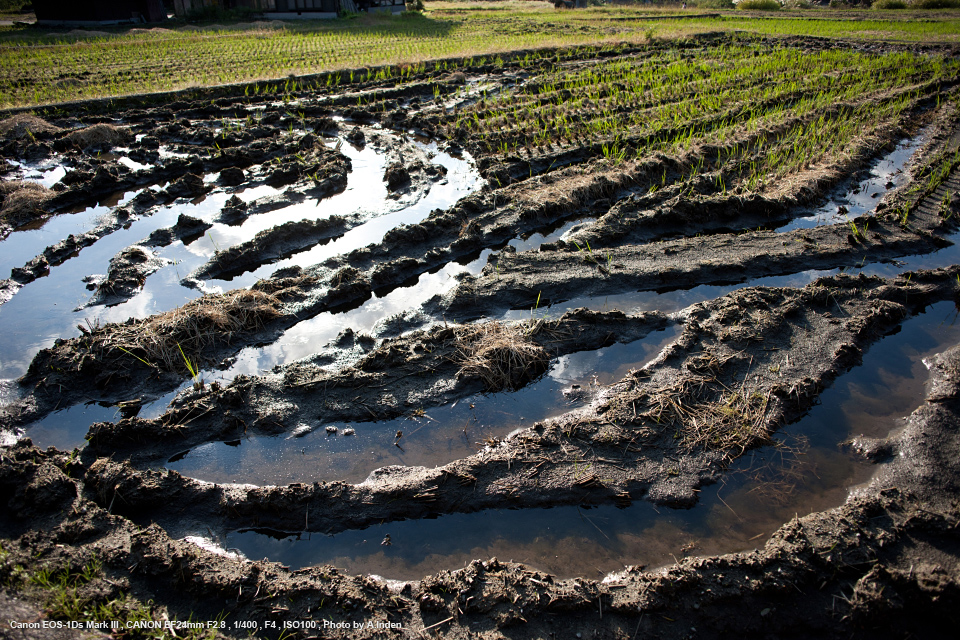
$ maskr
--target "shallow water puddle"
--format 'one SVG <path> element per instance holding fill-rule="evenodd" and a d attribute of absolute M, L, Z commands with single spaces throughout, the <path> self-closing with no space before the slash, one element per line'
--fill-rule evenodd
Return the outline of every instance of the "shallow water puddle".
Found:
<path fill-rule="evenodd" d="M 538 250 L 541 244 L 555 242 L 563 237 L 566 232 L 576 226 L 595 221 L 597 219 L 592 217 L 574 219 L 564 223 L 552 231 L 548 230 L 531 234 L 527 236 L 513 239 L 508 244 L 516 249 L 516 251 L 534 251 Z"/>
<path fill-rule="evenodd" d="M 231 532 L 223 545 L 252 559 L 267 558 L 295 568 L 331 562 L 346 573 L 366 573 L 410 581 L 441 570 L 457 569 L 473 559 L 493 557 L 521 562 L 562 577 L 579 576 L 595 577 L 636 564 L 659 566 L 686 555 L 708 555 L 756 548 L 786 520 L 841 504 L 852 485 L 869 479 L 875 467 L 850 457 L 838 447 L 839 443 L 858 434 L 881 436 L 898 427 L 902 418 L 921 402 L 926 376 L 922 358 L 941 351 L 960 340 L 955 305 L 946 301 L 905 322 L 901 331 L 882 340 L 864 355 L 863 365 L 843 376 L 820 396 L 821 402 L 804 419 L 780 432 L 781 446 L 754 451 L 738 461 L 723 483 L 703 489 L 699 505 L 689 510 L 660 509 L 642 501 L 624 510 L 613 507 L 509 510 L 440 516 L 436 519 L 395 522 L 329 536 L 307 533 L 287 535 L 253 531 Z M 388 533 L 391 545 L 380 545 Z"/>
<path fill-rule="evenodd" d="M 275 366 L 311 356 L 348 328 L 359 333 L 370 333 L 381 320 L 413 309 L 437 293 L 446 291 L 457 283 L 455 276 L 459 273 L 479 273 L 485 263 L 490 252 L 486 250 L 475 260 L 465 265 L 454 262 L 448 263 L 437 271 L 422 274 L 415 285 L 395 289 L 381 296 L 375 294 L 360 306 L 348 311 L 335 313 L 325 312 L 295 325 L 282 334 L 279 338 L 268 345 L 244 348 L 235 356 L 235 361 L 227 371 L 208 371 L 205 379 L 229 383 L 239 374 L 258 375 L 270 370 Z"/>
<path fill-rule="evenodd" d="M 667 314 L 677 312 L 694 304 L 718 298 L 740 289 L 757 286 L 802 288 L 818 278 L 838 273 L 840 270 L 823 271 L 819 270 L 809 270 L 793 274 L 757 278 L 731 285 L 702 285 L 689 289 L 677 289 L 665 292 L 649 291 L 641 291 L 598 297 L 579 297 L 544 308 L 532 311 L 528 309 L 514 309 L 503 313 L 499 319 L 507 321 L 526 319 L 533 317 L 558 317 L 567 312 L 579 308 L 585 308 L 595 311 L 619 310 L 629 314 L 647 311 L 659 311 Z"/>
<path fill-rule="evenodd" d="M 547 374 L 537 382 L 512 393 L 482 394 L 466 398 L 450 405 L 426 410 L 422 415 L 377 422 L 321 424 L 305 436 L 251 437 L 236 441 L 208 443 L 172 459 L 166 466 L 194 478 L 214 482 L 238 482 L 264 485 L 337 480 L 361 482 L 376 468 L 393 464 L 434 467 L 474 454 L 490 439 L 504 437 L 512 430 L 565 412 L 576 406 L 563 397 L 562 389 L 576 383 L 585 389 L 621 378 L 629 368 L 642 365 L 652 359 L 678 335 L 678 327 L 672 327 L 627 344 L 617 344 L 598 350 L 569 354 L 555 360 Z M 355 429 L 355 435 L 327 434 L 326 426 Z M 404 432 L 398 447 L 394 445 L 396 431 Z"/>
<path fill-rule="evenodd" d="M 485 249 L 473 260 L 465 264 L 451 262 L 438 269 L 423 273 L 414 285 L 399 287 L 383 295 L 373 294 L 372 298 L 356 308 L 346 312 L 324 313 L 292 327 L 273 343 L 260 347 L 249 347 L 239 352 L 234 363 L 227 372 L 209 371 L 207 378 L 227 383 L 240 374 L 256 375 L 269 370 L 278 364 L 291 362 L 314 354 L 342 331 L 349 328 L 357 332 L 371 333 L 381 320 L 413 310 L 435 295 L 444 293 L 457 284 L 456 276 L 463 273 L 477 275 L 497 251 Z M 536 250 L 542 243 L 556 240 L 582 219 L 563 224 L 553 231 L 544 234 L 536 233 L 526 237 L 513 239 L 508 244 L 520 250 Z"/>
<path fill-rule="evenodd" d="M 113 422 L 120 419 L 119 410 L 113 406 L 104 406 L 94 403 L 83 405 L 76 405 L 64 410 L 53 412 L 41 420 L 26 427 L 26 436 L 39 446 L 46 447 L 53 446 L 64 451 L 69 451 L 75 448 L 82 448 L 86 443 L 85 438 L 90 426 L 97 422 Z"/>
<path fill-rule="evenodd" d="M 58 339 L 79 335 L 78 324 L 122 321 L 132 317 L 140 318 L 181 305 L 207 291 L 216 291 L 249 285 L 280 267 L 295 264 L 309 265 L 331 256 L 378 241 L 389 230 L 400 224 L 419 221 L 433 208 L 444 208 L 480 186 L 480 179 L 470 159 L 456 159 L 437 150 L 435 143 L 421 146 L 437 156 L 433 160 L 448 167 L 446 183 L 431 185 L 430 193 L 413 203 L 388 201 L 382 178 L 385 155 L 369 147 L 360 152 L 345 144 L 343 150 L 359 165 L 359 174 L 348 173 L 348 190 L 329 199 L 292 205 L 266 215 L 254 215 L 238 228 L 217 223 L 201 238 L 187 245 L 177 242 L 156 251 L 158 257 L 173 261 L 148 277 L 142 291 L 128 301 L 109 308 L 98 306 L 74 311 L 92 296 L 81 277 L 106 273 L 110 261 L 119 251 L 148 237 L 153 230 L 173 225 L 181 213 L 212 222 L 231 194 L 216 191 L 192 203 L 178 203 L 157 209 L 154 213 L 105 236 L 59 267 L 53 267 L 49 274 L 23 287 L 12 299 L 0 307 L 0 331 L 6 338 L 0 346 L 0 378 L 12 379 L 21 376 L 36 352 Z M 258 232 L 284 222 L 360 210 L 372 220 L 348 232 L 345 237 L 277 264 L 268 265 L 233 282 L 215 281 L 203 291 L 183 287 L 179 281 L 222 249 L 252 238 Z M 94 228 L 99 218 L 109 212 L 109 207 L 92 207 L 80 214 L 55 216 L 35 231 L 17 231 L 0 244 L 0 268 L 18 268 L 66 236 Z M 245 200 L 278 193 L 274 188 L 259 187 L 238 193 Z M 122 196 L 124 202 L 134 195 L 133 191 Z"/>
<path fill-rule="evenodd" d="M 888 190 L 897 188 L 907 183 L 909 176 L 903 169 L 916 151 L 926 142 L 929 132 L 925 130 L 920 135 L 900 142 L 893 151 L 879 159 L 870 167 L 869 176 L 853 185 L 843 194 L 833 198 L 807 216 L 796 218 L 789 223 L 778 228 L 781 232 L 847 222 L 863 214 L 872 212 Z"/>
<path fill-rule="evenodd" d="M 61 180 L 66 174 L 66 168 L 58 164 L 57 160 L 53 160 L 47 159 L 42 162 L 34 164 L 7 159 L 7 163 L 17 168 L 16 174 L 10 177 L 14 180 L 24 180 L 38 183 L 45 187 L 49 188 Z"/>
<path fill-rule="evenodd" d="M 77 235 L 94 229 L 103 223 L 104 216 L 110 213 L 114 206 L 98 205 L 77 213 L 65 213 L 52 216 L 17 230 L 0 242 L 0 278 L 8 278 L 12 269 L 22 267 L 35 257 L 43 253 L 46 248 L 64 239 L 69 235 Z M 118 204 L 123 204 L 136 195 L 137 191 L 123 193 Z"/>
<path fill-rule="evenodd" d="M 254 270 L 228 280 L 211 279 L 203 284 L 207 290 L 247 287 L 279 269 L 294 266 L 307 267 L 380 241 L 386 233 L 400 225 L 420 222 L 434 209 L 445 209 L 481 186 L 482 181 L 469 156 L 457 158 L 438 150 L 436 142 L 421 146 L 435 157 L 431 161 L 447 168 L 447 179 L 430 185 L 429 192 L 412 201 L 404 198 L 397 200 L 389 199 L 383 177 L 386 157 L 367 147 L 360 151 L 345 143 L 341 150 L 352 159 L 353 169 L 349 175 L 347 190 L 317 203 L 302 203 L 265 216 L 252 216 L 243 227 L 244 236 L 250 240 L 257 232 L 285 222 L 297 221 L 304 218 L 322 218 L 359 212 L 366 218 L 365 222 L 347 231 L 343 235 L 281 260 L 260 266 Z M 224 246 L 238 244 L 241 239 L 224 237 Z M 258 224 L 261 228 L 247 227 L 247 224 Z"/>
<path fill-rule="evenodd" d="M 52 344 L 56 338 L 80 335 L 76 325 L 88 319 L 95 323 L 103 312 L 103 307 L 94 307 L 75 312 L 76 308 L 88 301 L 91 295 L 82 279 L 86 275 L 105 273 L 110 259 L 119 251 L 149 235 L 152 230 L 175 223 L 177 216 L 176 210 L 160 210 L 153 216 L 135 221 L 128 227 L 109 234 L 62 265 L 52 268 L 49 274 L 27 285 L 0 307 L 0 335 L 5 336 L 0 346 L 0 378 L 13 378 L 22 375 L 37 351 Z"/>

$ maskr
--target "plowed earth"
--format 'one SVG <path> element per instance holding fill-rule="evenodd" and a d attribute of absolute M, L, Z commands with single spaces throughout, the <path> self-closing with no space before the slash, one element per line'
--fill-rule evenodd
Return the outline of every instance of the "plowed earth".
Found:
<path fill-rule="evenodd" d="M 163 525 L 188 516 L 218 533 L 250 527 L 331 533 L 387 521 L 503 507 L 652 503 L 686 508 L 739 457 L 803 415 L 833 379 L 859 364 L 863 351 L 931 304 L 959 296 L 960 264 L 883 278 L 835 270 L 801 287 L 744 286 L 678 311 L 548 310 L 572 299 L 738 283 L 761 277 L 869 265 L 950 247 L 958 208 L 956 71 L 949 52 L 799 40 L 740 41 L 713 35 L 691 41 L 508 58 L 502 63 L 465 65 L 456 73 L 432 66 L 403 84 L 375 81 L 288 96 L 296 104 L 267 103 L 221 88 L 202 100 L 118 107 L 92 102 L 45 114 L 27 143 L 9 134 L 0 151 L 25 163 L 59 155 L 68 172 L 60 185 L 3 216 L 4 234 L 126 188 L 168 185 L 139 195 L 93 230 L 50 247 L 3 282 L 6 299 L 111 231 L 168 203 L 253 183 L 290 187 L 279 196 L 225 204 L 219 222 L 261 215 L 303 198 L 321 199 L 345 187 L 352 166 L 331 139 L 381 145 L 391 158 L 384 179 L 393 198 L 412 198 L 445 174 L 397 131 L 434 138 L 452 155 L 467 150 L 488 182 L 483 189 L 365 246 L 309 267 L 282 270 L 244 290 L 209 295 L 157 316 L 88 328 L 39 352 L 19 383 L 25 395 L 3 408 L 4 428 L 12 433 L 58 408 L 93 400 L 122 406 L 126 418 L 92 424 L 80 454 L 38 449 L 26 438 L 0 452 L 0 485 L 6 502 L 4 574 L 12 585 L 15 565 L 79 568 L 97 556 L 105 574 L 84 596 L 98 602 L 128 592 L 166 615 L 270 621 L 323 620 L 363 625 L 321 634 L 363 638 L 438 633 L 446 637 L 877 637 L 924 636 L 955 625 L 960 600 L 957 492 L 960 466 L 960 352 L 952 348 L 936 358 L 926 399 L 898 435 L 854 445 L 879 466 L 875 479 L 836 509 L 787 522 L 756 552 L 688 559 L 655 572 L 632 566 L 603 580 L 560 580 L 522 565 L 487 559 L 405 584 L 345 575 L 328 566 L 291 571 L 278 564 L 215 553 L 170 536 Z M 332 478 L 285 486 L 205 483 L 161 468 L 172 455 L 203 443 L 294 432 L 299 426 L 384 420 L 530 384 L 559 356 L 637 340 L 669 326 L 678 336 L 658 357 L 611 384 L 591 390 L 580 408 L 489 441 L 476 454 L 432 468 L 384 466 L 358 485 Z M 376 336 L 347 330 L 315 357 L 279 364 L 270 372 L 186 388 L 157 419 L 136 416 L 138 404 L 174 390 L 190 377 L 188 360 L 226 367 L 243 346 L 270 343 L 284 330 L 324 312 L 356 306 L 455 260 L 473 259 L 488 248 L 494 251 L 483 271 L 382 326 Z M 904 187 L 885 194 L 874 211 L 846 222 L 781 232 L 775 230 L 842 189 L 887 150 L 925 128 L 927 135 Z M 346 232 L 361 221 L 347 216 L 277 225 L 218 255 L 185 279 L 195 283 L 256 268 Z M 129 298 L 158 265 L 152 248 L 202 235 L 209 223 L 184 217 L 114 257 L 91 305 Z M 509 240 L 585 219 L 561 238 L 518 253 Z M 121 144 L 150 168 L 134 172 L 95 154 Z M 750 66 L 768 56 L 818 62 L 818 72 Z M 871 92 L 860 85 L 863 67 L 903 71 Z M 95 122 L 112 128 L 88 145 L 76 131 Z M 634 71 L 652 68 L 663 82 L 646 86 Z M 500 320 L 516 309 L 530 309 L 529 320 Z M 251 107 L 265 107 L 256 123 L 243 123 Z M 295 638 L 319 635 L 315 630 L 292 630 Z"/>

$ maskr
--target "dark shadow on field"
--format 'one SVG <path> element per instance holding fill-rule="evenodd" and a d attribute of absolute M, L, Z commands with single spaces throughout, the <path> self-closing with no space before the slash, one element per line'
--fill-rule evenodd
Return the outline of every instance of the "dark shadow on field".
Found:
<path fill-rule="evenodd" d="M 33 24 L 8 31 L 6 35 L 15 37 L 19 40 L 26 36 L 35 44 L 58 44 L 65 38 L 76 39 L 91 38 L 98 39 L 143 34 L 155 31 L 159 34 L 173 32 L 189 35 L 195 34 L 210 35 L 222 32 L 237 34 L 248 32 L 250 36 L 273 32 L 277 35 L 290 34 L 309 34 L 339 32 L 354 34 L 360 33 L 387 36 L 415 36 L 423 38 L 446 37 L 451 31 L 454 24 L 448 21 L 433 19 L 416 12 L 407 12 L 394 15 L 383 13 L 363 13 L 344 18 L 328 19 L 270 20 L 254 15 L 247 16 L 242 19 L 193 22 L 186 23 L 181 20 L 168 20 L 163 22 L 132 25 L 92 25 L 85 27 L 42 25 Z M 0 20 L 10 19 L 0 11 Z M 9 39 L 0 34 L 0 40 Z"/>
<path fill-rule="evenodd" d="M 449 35 L 454 25 L 452 22 L 432 18 L 416 12 L 407 12 L 394 15 L 379 13 L 361 13 L 350 17 L 331 20 L 291 21 L 288 27 L 290 31 L 303 34 L 321 32 L 342 31 L 352 33 L 378 33 L 384 35 L 397 35 L 427 37 L 443 37 Z"/>

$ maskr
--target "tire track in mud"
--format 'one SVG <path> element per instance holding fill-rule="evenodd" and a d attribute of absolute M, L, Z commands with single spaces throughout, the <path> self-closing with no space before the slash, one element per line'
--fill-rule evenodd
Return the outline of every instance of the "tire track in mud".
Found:
<path fill-rule="evenodd" d="M 937 220 L 930 231 L 923 228 L 904 229 L 898 222 L 863 216 L 852 221 L 859 226 L 868 225 L 866 237 L 853 237 L 849 225 L 834 225 L 787 232 L 752 232 L 730 237 L 722 235 L 662 242 L 652 245 L 607 248 L 565 245 L 562 251 L 541 248 L 539 254 L 502 254 L 495 266 L 488 265 L 480 276 L 463 282 L 430 310 L 449 318 L 470 320 L 511 309 L 529 307 L 540 295 L 542 304 L 549 305 L 562 302 L 571 295 L 600 296 L 630 291 L 687 288 L 703 284 L 727 284 L 766 276 L 791 274 L 806 270 L 820 270 L 887 260 L 906 255 L 931 252 L 950 244 L 931 231 L 946 231 Z"/>
<path fill-rule="evenodd" d="M 32 570 L 42 549 L 48 566 L 82 566 L 94 555 L 101 560 L 106 581 L 98 584 L 109 596 L 126 585 L 150 593 L 157 589 L 189 594 L 189 605 L 167 599 L 171 612 L 212 617 L 226 608 L 227 620 L 344 622 L 349 631 L 327 630 L 333 637 L 377 637 L 376 624 L 395 623 L 408 634 L 442 623 L 448 637 L 489 636 L 518 629 L 542 637 L 560 629 L 583 634 L 599 629 L 681 637 L 689 626 L 755 636 L 785 630 L 835 638 L 881 624 L 885 630 L 938 633 L 950 621 L 948 612 L 960 598 L 956 556 L 939 548 L 937 565 L 926 561 L 933 541 L 956 542 L 957 516 L 949 498 L 960 489 L 956 455 L 943 457 L 942 447 L 957 450 L 960 355 L 954 348 L 935 359 L 927 402 L 913 413 L 903 433 L 884 442 L 892 451 L 900 451 L 866 490 L 835 509 L 798 518 L 784 525 L 759 550 L 706 558 L 690 558 L 655 572 L 631 565 L 601 581 L 581 578 L 562 580 L 511 562 L 476 560 L 464 568 L 405 583 L 392 583 L 364 576 L 349 577 L 326 565 L 293 572 L 273 562 L 247 561 L 172 538 L 156 523 L 145 528 L 108 510 L 123 499 L 94 491 L 81 477 L 85 465 L 65 454 L 20 444 L 0 455 L 0 484 L 11 498 L 4 533 L 41 522 L 45 525 L 8 552 L 4 572 L 15 563 Z M 902 616 L 904 607 L 918 616 Z"/>
<path fill-rule="evenodd" d="M 719 480 L 730 461 L 803 413 L 834 378 L 858 363 L 861 352 L 933 301 L 957 299 L 960 266 L 885 279 L 836 274 L 801 288 L 748 287 L 670 315 L 573 312 L 561 318 L 503 325 L 552 356 L 637 337 L 671 322 L 682 332 L 656 361 L 599 390 L 588 407 L 520 430 L 474 455 L 437 468 L 383 467 L 358 486 L 336 481 L 259 487 L 202 483 L 172 471 L 144 469 L 164 449 L 251 433 L 289 432 L 301 420 L 354 419 L 462 397 L 484 386 L 463 362 L 471 326 L 436 327 L 377 342 L 364 336 L 341 334 L 347 367 L 326 368 L 319 362 L 286 363 L 274 373 L 181 394 L 169 412 L 154 421 L 132 418 L 93 426 L 91 443 L 78 457 L 21 444 L 0 452 L 0 486 L 10 498 L 0 533 L 22 539 L 0 570 L 37 556 L 78 566 L 95 553 L 121 585 L 186 594 L 191 612 L 212 617 L 225 608 L 241 619 L 364 621 L 401 624 L 408 633 L 438 627 L 453 638 L 524 631 L 540 638 L 556 630 L 682 636 L 674 621 L 729 633 L 771 633 L 785 629 L 845 637 L 866 625 L 904 626 L 898 607 L 909 607 L 935 632 L 959 597 L 956 554 L 938 553 L 945 568 L 931 566 L 915 539 L 955 542 L 957 477 L 958 354 L 955 350 L 936 359 L 933 390 L 901 435 L 882 442 L 859 442 L 861 450 L 897 452 L 871 487 L 839 508 L 787 523 L 761 551 L 685 561 L 653 574 L 633 566 L 602 581 L 564 580 L 495 559 L 401 585 L 342 575 L 328 566 L 290 572 L 279 565 L 216 554 L 172 537 L 160 525 L 191 519 L 213 528 L 268 527 L 285 531 L 336 531 L 386 520 L 491 508 L 628 502 L 642 499 L 675 506 L 691 506 L 701 486 Z M 596 174 L 580 179 L 571 166 L 482 193 L 322 266 L 265 280 L 246 293 L 209 297 L 214 307 L 231 296 L 248 295 L 263 303 L 251 321 L 195 348 L 213 360 L 331 308 L 348 306 L 463 254 L 501 245 L 517 234 L 583 215 L 585 205 L 608 218 L 573 235 L 574 239 L 608 238 L 584 252 L 556 243 L 537 252 L 501 253 L 496 266 L 427 306 L 451 321 L 529 305 L 544 292 L 554 301 L 591 292 L 670 288 L 925 253 L 944 245 L 955 206 L 943 198 L 960 187 L 956 173 L 915 204 L 908 195 L 887 201 L 887 212 L 809 231 L 723 234 L 724 219 L 714 235 L 641 245 L 633 227 L 614 228 L 612 214 L 636 211 L 638 219 L 668 222 L 672 186 L 662 195 L 624 200 L 649 184 L 646 176 L 587 161 Z M 115 325 L 59 345 L 36 359 L 29 383 L 43 383 L 21 407 L 34 415 L 91 394 L 118 399 L 174 387 L 187 375 L 182 366 L 164 371 L 123 356 L 122 389 L 103 346 L 117 334 Z M 754 218 L 797 208 L 766 193 L 742 203 Z M 740 203 L 707 194 L 694 208 L 711 218 Z M 686 234 L 682 211 L 672 231 Z M 374 637 L 375 631 L 350 631 L 352 637 Z M 905 227 L 897 215 L 909 205 Z"/>
<path fill-rule="evenodd" d="M 578 291 L 570 283 L 597 294 L 643 289 L 662 289 L 730 281 L 728 263 L 741 259 L 747 275 L 757 276 L 855 264 L 932 251 L 945 245 L 934 232 L 948 230 L 940 215 L 922 215 L 908 231 L 890 220 L 877 224 L 867 236 L 851 239 L 845 224 L 787 233 L 761 232 L 730 237 L 723 235 L 666 241 L 653 245 L 616 247 L 599 256 L 591 252 L 552 251 L 549 245 L 536 252 L 500 255 L 498 264 L 511 264 L 510 269 L 488 266 L 482 278 L 469 279 L 445 299 L 425 305 L 436 316 L 469 319 L 531 304 L 539 297 L 552 303 L 564 299 L 557 291 Z M 370 296 L 373 289 L 385 290 L 458 257 L 507 240 L 523 230 L 537 230 L 547 220 L 554 222 L 582 212 L 577 203 L 605 193 L 616 193 L 619 185 L 603 173 L 585 181 L 575 177 L 576 191 L 527 207 L 496 207 L 496 197 L 487 193 L 466 198 L 448 212 L 437 211 L 419 224 L 400 227 L 386 234 L 382 242 L 295 274 L 286 280 L 288 302 L 278 307 L 277 318 L 263 326 L 249 327 L 231 336 L 229 344 L 214 340 L 198 346 L 197 357 L 210 362 L 229 356 L 248 343 L 270 341 L 284 329 L 325 310 L 357 304 Z M 22 425 L 72 397 L 120 401 L 142 394 L 157 395 L 175 386 L 177 378 L 130 361 L 128 353 L 108 354 L 107 359 L 123 359 L 128 379 L 139 379 L 135 388 L 103 395 L 104 379 L 92 366 L 105 354 L 97 339 L 109 340 L 109 330 L 105 327 L 88 338 L 73 339 L 40 353 L 24 383 L 39 372 L 62 371 L 67 378 L 46 381 L 63 386 L 70 380 L 68 396 L 49 395 L 41 388 L 33 395 L 39 402 L 14 419 Z M 713 263 L 698 259 L 708 249 L 733 257 Z M 759 206 L 783 209 L 783 205 L 762 199 Z M 625 173 L 618 184 L 629 185 L 636 179 Z M 523 194 L 531 185 L 506 188 Z M 265 282 L 259 285 L 272 291 L 281 286 Z M 872 219 L 858 218 L 854 223 L 862 227 Z M 448 242 L 445 252 L 436 248 Z"/>
<path fill-rule="evenodd" d="M 88 480 L 104 494 L 116 491 L 125 496 L 118 512 L 130 515 L 150 511 L 175 496 L 181 505 L 187 499 L 195 510 L 223 520 L 225 528 L 259 527 L 300 532 L 306 517 L 307 529 L 330 533 L 389 520 L 513 505 L 529 507 L 645 500 L 673 506 L 693 506 L 698 488 L 717 480 L 728 463 L 749 449 L 766 443 L 779 426 L 799 418 L 838 374 L 859 363 L 861 351 L 934 301 L 956 297 L 959 267 L 933 272 L 917 272 L 895 281 L 843 275 L 820 279 L 802 289 L 747 288 L 676 313 L 684 330 L 654 363 L 601 390 L 590 407 L 524 429 L 472 456 L 437 468 L 382 467 L 359 485 L 333 482 L 257 488 L 201 483 L 171 471 L 139 471 L 129 462 L 107 462 L 111 453 L 142 460 L 191 442 L 277 431 L 277 422 L 292 425 L 305 414 L 319 412 L 321 424 L 344 418 L 323 408 L 332 402 L 352 405 L 355 420 L 366 406 L 377 406 L 383 392 L 371 386 L 368 375 L 346 371 L 341 380 L 361 379 L 347 390 L 331 389 L 311 405 L 293 406 L 302 398 L 270 380 L 236 382 L 221 392 L 212 392 L 156 420 L 131 419 L 93 425 L 84 458 L 98 459 Z M 374 358 L 382 362 L 394 356 L 395 345 L 388 345 Z M 449 329 L 434 332 L 430 337 L 455 341 Z M 580 315 L 604 319 L 603 314 L 579 313 L 564 316 L 572 323 Z M 586 475 L 577 468 L 585 460 L 598 469 Z M 628 322 L 621 314 L 612 314 L 613 322 Z M 445 403 L 467 393 L 444 395 Z"/>
<path fill-rule="evenodd" d="M 620 168 L 605 172 L 614 179 L 600 177 L 580 187 L 580 193 L 571 198 L 566 196 L 546 205 L 521 206 L 517 216 L 504 215 L 503 207 L 497 208 L 497 190 L 493 195 L 475 200 L 481 210 L 471 209 L 469 198 L 449 212 L 434 216 L 421 223 L 388 234 L 381 245 L 354 252 L 341 261 L 329 261 L 328 265 L 312 269 L 307 276 L 314 284 L 298 294 L 299 301 L 282 309 L 279 320 L 233 343 L 234 351 L 245 343 L 269 341 L 292 323 L 314 316 L 325 309 L 362 302 L 374 290 L 388 290 L 416 276 L 459 257 L 506 241 L 519 231 L 541 229 L 546 219 L 552 222 L 570 217 L 580 201 L 596 201 L 599 215 L 610 202 L 595 196 L 606 192 L 616 201 L 624 188 L 634 188 L 640 175 L 624 174 Z M 213 348 L 196 354 L 202 360 L 215 361 L 232 353 L 223 344 L 211 341 Z M 170 380 L 160 386 L 138 385 L 135 392 L 153 395 L 169 388 Z M 486 213 L 493 219 L 502 218 L 488 227 L 476 218 Z M 44 414 L 44 399 L 39 406 L 23 415 L 33 417 Z M 99 393 L 88 386 L 87 390 L 79 389 L 77 393 L 95 397 Z M 690 279 L 709 278 L 709 270 L 689 275 Z M 900 250 L 914 253 L 919 249 L 904 242 Z M 74 366 L 60 366 L 54 361 L 53 368 L 68 371 Z M 309 112 L 313 114 L 329 113 L 320 107 Z M 100 399 L 126 399 L 120 396 L 104 397 Z M 213 111 L 221 114 L 224 109 L 217 107 Z M 281 124 L 285 120 L 272 113 Z M 883 258 L 889 254 L 879 252 Z"/>
<path fill-rule="evenodd" d="M 61 182 L 62 189 L 43 204 L 46 215 L 62 215 L 71 208 L 86 206 L 114 193 L 167 183 L 166 188 L 158 192 L 144 189 L 126 205 L 110 213 L 108 218 L 91 230 L 67 238 L 49 247 L 22 267 L 14 268 L 10 279 L 0 280 L 0 304 L 10 299 L 20 288 L 49 273 L 50 267 L 61 265 L 82 250 L 108 235 L 183 198 L 190 199 L 202 197 L 214 186 L 205 184 L 199 176 L 211 171 L 221 171 L 220 184 L 233 181 L 223 177 L 223 169 L 236 171 L 256 165 L 265 169 L 268 162 L 286 155 L 289 150 L 283 143 L 262 141 L 249 146 L 239 153 L 228 145 L 225 138 L 220 138 L 225 148 L 215 157 L 201 159 L 195 149 L 189 158 L 167 158 L 163 164 L 134 172 L 119 162 L 98 163 L 98 159 L 66 153 L 62 161 L 74 167 Z M 295 148 L 303 161 L 282 166 L 263 176 L 252 175 L 243 185 L 249 189 L 272 180 L 281 185 L 299 181 L 305 173 L 313 176 L 313 185 L 305 193 L 317 200 L 345 190 L 350 161 L 337 151 L 313 147 L 317 138 L 308 133 Z M 148 136 L 135 145 L 134 151 L 149 155 L 150 160 L 159 160 L 155 147 L 159 144 L 157 138 Z M 288 206 L 291 202 L 281 198 L 282 206 Z"/>

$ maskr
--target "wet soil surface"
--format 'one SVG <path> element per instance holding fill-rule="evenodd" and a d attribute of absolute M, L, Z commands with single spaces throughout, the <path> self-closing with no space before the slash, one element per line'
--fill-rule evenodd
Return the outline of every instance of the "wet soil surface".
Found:
<path fill-rule="evenodd" d="M 347 574 L 331 566 L 285 567 L 214 543 L 254 531 L 286 535 L 333 534 L 383 523 L 508 508 L 627 506 L 642 500 L 661 508 L 695 508 L 705 487 L 724 482 L 738 458 L 774 443 L 782 429 L 806 416 L 822 392 L 911 317 L 960 297 L 960 266 L 953 261 L 960 182 L 960 118 L 953 104 L 955 78 L 909 77 L 901 87 L 830 106 L 831 119 L 876 108 L 878 113 L 848 145 L 782 175 L 752 172 L 767 152 L 816 119 L 798 112 L 757 130 L 740 105 L 696 122 L 725 136 L 672 147 L 634 127 L 602 140 L 555 130 L 551 142 L 529 138 L 514 116 L 477 127 L 502 93 L 522 99 L 548 93 L 555 72 L 581 73 L 662 55 L 682 61 L 730 47 L 750 47 L 748 59 L 785 48 L 815 55 L 829 45 L 813 39 L 739 41 L 707 36 L 682 43 L 517 55 L 461 67 L 430 65 L 345 83 L 342 77 L 268 98 L 234 88 L 165 102 L 91 103 L 5 121 L 1 230 L 10 278 L 0 283 L 0 326 L 49 290 L 61 294 L 57 330 L 38 330 L 2 370 L 19 379 L 2 387 L 0 481 L 8 515 L 0 524 L 3 615 L 24 616 L 14 594 L 28 591 L 24 572 L 101 563 L 101 574 L 80 588 L 88 601 L 152 600 L 154 616 L 227 620 L 224 636 L 245 636 L 237 621 L 255 621 L 264 636 L 297 635 L 500 637 L 885 637 L 930 633 L 954 623 L 958 592 L 960 350 L 939 344 L 924 399 L 898 432 L 849 440 L 851 454 L 876 465 L 876 475 L 839 506 L 788 521 L 758 550 L 683 560 L 651 572 L 623 558 L 624 571 L 564 580 L 523 564 L 484 558 L 410 582 Z M 259 486 L 229 468 L 216 484 L 170 468 L 202 447 L 323 437 L 345 443 L 361 432 L 378 432 L 372 459 L 345 445 L 336 453 L 348 466 L 323 465 L 295 483 Z M 567 383 L 554 410 L 519 414 L 498 408 L 549 378 L 570 358 L 650 343 L 602 381 Z M 430 421 L 468 444 L 401 456 L 402 465 L 371 464 L 420 445 L 413 436 Z M 60 415 L 73 424 L 66 446 L 45 448 L 43 423 Z M 839 42 L 846 55 L 881 56 L 949 54 L 872 44 L 867 52 Z M 500 417 L 481 429 L 479 398 L 492 398 Z M 623 88 L 605 79 L 584 113 Z M 670 101 L 696 95 L 698 78 L 690 77 Z M 782 99 L 796 105 L 818 94 L 815 85 Z M 862 208 L 841 219 L 861 189 L 871 191 Z M 840 198 L 832 217 L 803 223 Z M 654 108 L 652 88 L 631 109 Z M 882 163 L 901 163 L 876 186 Z"/>

